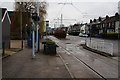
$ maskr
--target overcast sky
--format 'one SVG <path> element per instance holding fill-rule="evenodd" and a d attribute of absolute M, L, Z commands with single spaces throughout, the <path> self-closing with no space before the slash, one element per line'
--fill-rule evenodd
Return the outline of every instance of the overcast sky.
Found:
<path fill-rule="evenodd" d="M 59 17 L 60 19 L 60 15 L 63 14 L 63 19 L 71 19 L 76 19 L 76 21 L 74 20 L 67 20 L 65 21 L 63 20 L 63 23 L 66 25 L 68 25 L 76 23 L 89 22 L 90 19 L 98 18 L 99 16 L 104 17 L 107 15 L 112 16 L 117 12 L 118 12 L 118 4 L 119 0 L 47 0 L 49 5 L 48 4 L 47 10 L 47 14 L 48 12 L 46 19 L 50 21 L 50 25 L 52 28 L 57 21 L 53 20 L 58 18 Z M 11 0 L 11 3 L 10 0 L 0 0 L 0 7 L 7 7 L 8 10 L 13 10 L 14 6 L 14 0 Z M 72 5 L 68 4 L 64 5 L 60 4 L 57 3 L 72 3 Z"/>

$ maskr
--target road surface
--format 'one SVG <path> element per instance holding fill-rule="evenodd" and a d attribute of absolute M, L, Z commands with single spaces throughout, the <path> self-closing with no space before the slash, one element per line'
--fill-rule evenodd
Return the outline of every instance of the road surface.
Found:
<path fill-rule="evenodd" d="M 57 42 L 58 45 L 63 49 L 63 53 L 67 55 L 71 56 L 75 58 L 79 61 L 78 64 L 82 63 L 91 70 L 104 79 L 105 77 L 105 79 L 110 78 L 118 78 L 118 61 L 114 59 L 106 57 L 100 55 L 84 49 L 80 46 L 80 44 L 85 42 L 83 41 L 86 39 L 82 38 L 81 38 L 77 36 L 67 36 L 67 38 L 62 40 L 59 40 L 51 36 L 49 37 L 56 42 Z M 63 54 L 60 55 L 62 56 L 66 63 L 71 64 L 72 62 L 71 60 L 71 63 L 65 59 Z M 70 66 L 67 67 L 70 68 Z M 75 74 L 74 72 L 73 74 Z M 71 71 L 72 73 L 72 70 Z"/>

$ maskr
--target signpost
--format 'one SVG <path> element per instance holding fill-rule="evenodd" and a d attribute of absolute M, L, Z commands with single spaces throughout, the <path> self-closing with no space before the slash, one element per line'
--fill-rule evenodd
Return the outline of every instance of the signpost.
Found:
<path fill-rule="evenodd" d="M 46 21 L 46 37 L 49 31 L 49 21 Z"/>

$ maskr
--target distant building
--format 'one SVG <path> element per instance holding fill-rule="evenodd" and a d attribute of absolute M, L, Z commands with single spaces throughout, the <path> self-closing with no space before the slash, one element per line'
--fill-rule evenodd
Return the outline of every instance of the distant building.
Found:
<path fill-rule="evenodd" d="M 95 19 L 91 21 L 88 25 L 89 29 L 88 28 L 89 32 L 88 30 L 89 34 L 95 35 L 98 34 L 103 33 L 103 29 L 102 24 L 103 26 L 102 22 L 106 19 L 104 17 L 100 17 L 97 19 Z"/>
<path fill-rule="evenodd" d="M 80 28 L 84 25 L 82 24 L 73 24 L 75 25 L 71 25 L 68 29 L 68 31 L 80 31 Z"/>
<path fill-rule="evenodd" d="M 101 18 L 99 17 L 98 19 L 90 20 L 92 21 L 88 24 L 89 28 L 89 32 L 94 36 L 97 34 L 111 33 L 119 33 L 120 21 L 119 23 L 120 16 L 117 12 L 114 16 L 109 16 L 111 17 L 107 16 L 105 18 Z"/>
<path fill-rule="evenodd" d="M 6 8 L 0 8 L 0 9 L 2 12 L 2 20 L 1 18 L 2 25 L 1 29 L 2 27 L 2 33 L 1 31 L 2 35 L 2 43 L 4 43 L 4 47 L 7 49 L 11 48 L 10 47 L 10 26 L 11 22 L 10 18 L 8 14 L 8 12 Z"/>
<path fill-rule="evenodd" d="M 80 29 L 80 33 L 87 34 L 89 33 L 89 28 L 87 24 L 84 24 Z"/>
<path fill-rule="evenodd" d="M 110 32 L 117 33 L 120 31 L 118 30 L 120 25 L 119 18 L 120 20 L 120 16 L 117 12 L 115 15 L 116 16 L 107 17 L 109 18 L 105 17 L 107 18 L 103 21 L 103 27 L 104 31 L 108 32 L 106 33 L 112 33 Z"/>

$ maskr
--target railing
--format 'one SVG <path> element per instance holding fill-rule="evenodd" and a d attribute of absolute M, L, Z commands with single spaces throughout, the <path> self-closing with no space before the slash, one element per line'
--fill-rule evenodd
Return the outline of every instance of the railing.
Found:
<path fill-rule="evenodd" d="M 87 39 L 86 41 L 86 45 L 91 48 L 97 50 L 107 53 L 111 54 L 112 56 L 113 54 L 113 43 L 109 43 L 102 41 L 95 41 Z"/>

